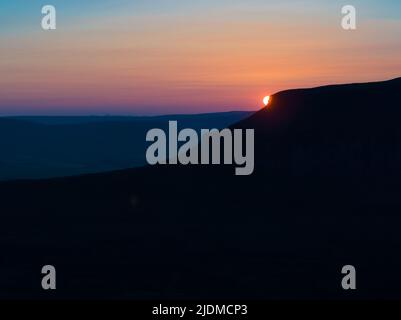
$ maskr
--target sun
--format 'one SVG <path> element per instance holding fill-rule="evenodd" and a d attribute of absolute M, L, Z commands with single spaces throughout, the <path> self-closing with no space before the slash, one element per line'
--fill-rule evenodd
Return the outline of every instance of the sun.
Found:
<path fill-rule="evenodd" d="M 268 105 L 270 100 L 270 96 L 266 96 L 263 98 L 263 102 L 266 107 Z"/>

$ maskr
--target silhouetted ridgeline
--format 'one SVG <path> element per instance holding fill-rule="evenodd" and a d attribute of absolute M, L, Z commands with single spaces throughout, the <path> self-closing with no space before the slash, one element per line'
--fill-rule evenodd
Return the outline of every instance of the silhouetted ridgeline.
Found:
<path fill-rule="evenodd" d="M 251 112 L 226 112 L 222 113 L 191 115 L 176 115 L 145 117 L 104 116 L 50 117 L 41 116 L 31 117 L 0 117 L 0 180 L 58 177 L 123 169 L 146 165 L 145 153 L 148 144 L 145 140 L 147 131 L 153 128 L 168 129 L 168 120 L 177 120 L 182 128 L 190 127 L 196 130 L 209 127 L 223 128 L 240 120 L 252 114 Z"/>
<path fill-rule="evenodd" d="M 338 175 L 391 175 L 401 173 L 401 78 L 389 81 L 373 83 L 329 86 L 310 89 L 303 89 L 284 91 L 273 96 L 269 108 L 261 111 L 241 122 L 238 127 L 244 128 L 251 127 L 256 129 L 256 157 L 257 167 L 266 167 L 280 169 L 296 175 L 313 174 L 337 176 Z"/>
<path fill-rule="evenodd" d="M 287 91 L 274 95 L 269 109 L 258 112 L 234 127 L 255 129 L 256 146 L 255 173 L 250 176 L 235 176 L 230 166 L 157 166 L 75 177 L 38 181 L 19 181 L 0 183 L 0 241 L 2 256 L 0 279 L 0 297 L 49 298 L 210 298 L 308 299 L 401 298 L 401 234 L 401 166 L 400 159 L 401 137 L 401 78 L 391 81 L 363 84 L 356 84 Z M 40 268 L 47 263 L 57 268 L 57 290 L 50 294 L 40 289 Z M 357 291 L 344 291 L 341 286 L 342 267 L 348 264 L 355 265 L 357 272 Z"/>

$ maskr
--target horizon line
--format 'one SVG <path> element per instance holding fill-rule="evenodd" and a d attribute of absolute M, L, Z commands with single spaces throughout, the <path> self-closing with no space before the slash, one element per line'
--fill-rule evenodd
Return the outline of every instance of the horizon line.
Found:
<path fill-rule="evenodd" d="M 0 115 L 0 118 L 25 118 L 30 117 L 28 118 L 41 117 L 82 117 L 140 117 L 144 118 L 159 117 L 182 116 L 199 116 L 206 115 L 238 113 L 251 113 L 256 112 L 260 109 L 254 110 L 240 110 L 224 111 L 197 113 L 175 113 L 153 114 L 155 115 L 149 114 L 142 114 L 144 115 L 136 114 L 81 114 L 83 115 L 77 114 L 63 114 L 57 115 L 58 114 L 50 115 L 52 114 L 35 115 L 29 114 L 25 115 L 23 114 L 15 115 Z"/>

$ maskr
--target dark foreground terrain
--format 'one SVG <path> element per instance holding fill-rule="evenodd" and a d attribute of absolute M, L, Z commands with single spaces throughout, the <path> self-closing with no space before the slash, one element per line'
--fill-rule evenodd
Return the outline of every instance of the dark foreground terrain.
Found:
<path fill-rule="evenodd" d="M 9 182 L 0 184 L 0 298 L 111 298 L 116 299 L 181 298 L 219 298 L 306 299 L 401 298 L 401 78 L 385 82 L 323 87 L 312 89 L 284 91 L 273 96 L 270 108 L 259 112 L 234 126 L 240 128 L 254 128 L 256 137 L 255 173 L 250 176 L 235 176 L 231 166 L 181 166 L 149 167 L 109 173 L 50 180 Z M 57 291 L 46 292 L 41 289 L 41 267 L 47 263 L 57 268 Z M 347 264 L 355 265 L 357 272 L 357 291 L 344 291 L 341 287 L 341 267 Z"/>

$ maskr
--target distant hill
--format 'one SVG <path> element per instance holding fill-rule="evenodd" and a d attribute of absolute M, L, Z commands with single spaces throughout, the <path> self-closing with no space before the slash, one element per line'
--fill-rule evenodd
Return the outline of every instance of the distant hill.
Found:
<path fill-rule="evenodd" d="M 14 116 L 6 117 L 7 119 L 24 120 L 35 123 L 52 125 L 69 124 L 105 123 L 106 122 L 126 122 L 135 123 L 163 121 L 163 122 L 171 120 L 182 121 L 203 121 L 208 124 L 215 125 L 219 127 L 223 124 L 231 124 L 233 120 L 237 122 L 251 115 L 254 112 L 244 111 L 232 111 L 230 112 L 221 112 L 197 114 L 175 114 L 169 115 L 147 116 L 115 116 L 111 115 L 97 116 Z"/>
<path fill-rule="evenodd" d="M 248 176 L 235 176 L 231 166 L 156 166 L 74 177 L 35 181 L 16 181 L 0 183 L 0 210 L 1 214 L 0 235 L 2 253 L 0 297 L 35 298 L 49 298 L 48 294 L 39 288 L 39 269 L 44 264 L 54 264 L 58 271 L 58 290 L 51 295 L 55 298 L 186 299 L 362 299 L 401 298 L 401 257 L 398 253 L 401 246 L 401 164 L 399 156 L 401 147 L 401 78 L 385 82 L 343 85 L 284 91 L 274 95 L 269 109 L 260 111 L 232 126 L 236 128 L 255 128 L 256 160 L 254 175 Z M 341 287 L 342 267 L 349 264 L 355 266 L 357 273 L 357 291 L 344 291 Z"/>
<path fill-rule="evenodd" d="M 146 142 L 145 137 L 148 130 L 154 128 L 168 128 L 168 120 L 178 120 L 180 127 L 189 127 L 198 130 L 202 128 L 224 128 L 252 114 L 251 112 L 227 112 L 221 113 L 190 115 L 174 115 L 147 117 L 134 117 L 112 116 L 97 117 L 93 116 L 83 117 L 0 117 L 0 180 L 56 177 L 98 172 L 135 167 L 145 165 Z"/>

